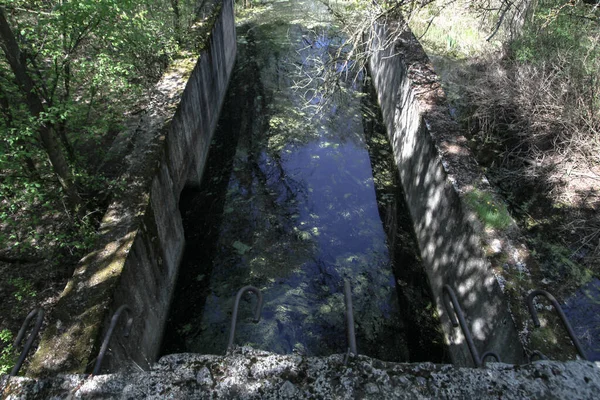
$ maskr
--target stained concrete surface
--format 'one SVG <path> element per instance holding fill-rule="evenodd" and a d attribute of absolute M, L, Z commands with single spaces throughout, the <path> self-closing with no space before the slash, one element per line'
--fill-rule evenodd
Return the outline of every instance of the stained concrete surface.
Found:
<path fill-rule="evenodd" d="M 280 355 L 242 347 L 225 356 L 180 354 L 163 357 L 150 371 L 130 374 L 119 373 L 89 377 L 82 375 L 62 375 L 42 380 L 2 377 L 0 381 L 5 399 L 63 399 L 67 398 L 120 399 L 209 399 L 339 399 L 426 399 L 433 398 L 470 399 L 597 399 L 600 392 L 600 363 L 578 361 L 565 363 L 545 361 L 519 366 L 491 362 L 486 368 L 477 369 L 429 363 L 417 364 L 405 364 L 385 362 L 363 356 L 350 359 L 345 367 L 342 355 L 334 355 L 324 358 L 312 358 L 293 355 Z"/>

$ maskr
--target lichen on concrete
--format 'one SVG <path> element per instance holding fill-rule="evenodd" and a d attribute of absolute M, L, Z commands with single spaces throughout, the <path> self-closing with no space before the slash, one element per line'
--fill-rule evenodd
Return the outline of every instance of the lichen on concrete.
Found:
<path fill-rule="evenodd" d="M 600 363 L 578 361 L 565 363 L 545 361 L 520 366 L 490 362 L 486 368 L 476 369 L 428 363 L 408 364 L 385 362 L 364 356 L 352 357 L 345 366 L 343 354 L 321 358 L 274 354 L 241 346 L 226 355 L 175 354 L 164 357 L 147 372 L 109 374 L 89 377 L 84 375 L 60 375 L 50 379 L 10 378 L 3 376 L 0 381 L 6 399 L 45 399 L 80 398 L 111 399 L 118 398 L 139 399 L 189 398 L 200 399 L 287 399 L 339 399 L 415 399 L 438 398 L 469 399 L 595 399 L 600 391 Z"/>

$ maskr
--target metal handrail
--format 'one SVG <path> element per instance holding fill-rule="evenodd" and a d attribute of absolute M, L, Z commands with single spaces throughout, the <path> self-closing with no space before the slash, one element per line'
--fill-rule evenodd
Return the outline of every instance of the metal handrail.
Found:
<path fill-rule="evenodd" d="M 347 333 L 347 337 L 348 341 L 349 351 L 355 355 L 358 355 L 356 341 L 353 311 L 352 296 L 350 283 L 345 280 L 344 285 L 345 301 L 346 311 Z"/>
<path fill-rule="evenodd" d="M 540 327 L 541 325 L 533 302 L 534 298 L 541 295 L 547 298 L 552 304 L 563 324 L 570 338 L 579 354 L 584 360 L 588 360 L 588 359 L 574 331 L 556 298 L 551 294 L 544 290 L 537 289 L 532 291 L 527 298 L 527 303 L 529 311 L 534 323 L 535 327 Z"/>
<path fill-rule="evenodd" d="M 549 358 L 539 351 L 538 350 L 534 350 L 527 356 L 528 358 L 529 363 L 535 362 L 534 361 L 535 356 L 541 360 L 549 360 Z"/>
<path fill-rule="evenodd" d="M 29 313 L 21 327 L 15 340 L 13 346 L 15 348 L 20 345 L 24 337 L 27 328 L 29 324 L 33 317 L 37 315 L 37 318 L 33 329 L 30 334 L 26 343 L 15 365 L 11 371 L 10 376 L 16 376 L 29 352 L 35 338 L 40 329 L 43 322 L 44 311 L 40 308 L 36 308 Z"/>
<path fill-rule="evenodd" d="M 500 358 L 497 354 L 497 353 L 491 351 L 487 351 L 481 356 L 481 360 L 482 366 L 485 366 L 486 362 L 486 359 L 489 357 L 493 357 L 496 361 L 497 362 L 501 362 Z"/>
<path fill-rule="evenodd" d="M 110 325 L 106 333 L 99 353 L 93 370 L 92 375 L 96 375 L 99 374 L 102 362 L 105 354 L 108 349 L 108 346 L 114 330 L 121 314 L 125 311 L 129 315 L 124 329 L 123 336 L 128 337 L 130 333 L 132 327 L 133 321 L 133 316 L 131 316 L 131 309 L 126 305 L 121 305 L 117 310 L 112 317 Z"/>
<path fill-rule="evenodd" d="M 462 310 L 458 301 L 455 293 L 451 287 L 446 284 L 443 288 L 443 294 L 442 296 L 445 307 L 449 315 L 451 322 L 454 327 L 458 327 L 460 325 L 461 330 L 467 342 L 468 347 L 474 362 L 477 367 L 481 367 L 485 366 L 485 359 L 488 357 L 494 357 L 497 362 L 501 362 L 500 358 L 496 353 L 489 351 L 484 353 L 481 358 L 476 348 L 471 334 L 469 330 Z M 448 296 L 452 304 L 452 308 L 453 312 L 452 313 L 450 305 L 448 302 Z M 456 318 L 456 317 L 458 317 L 458 322 Z"/>
<path fill-rule="evenodd" d="M 261 314 L 263 299 L 262 295 L 259 289 L 253 286 L 245 286 L 239 290 L 236 296 L 232 317 L 229 340 L 228 343 L 227 350 L 233 347 L 234 340 L 236 328 L 237 317 L 239 306 L 240 301 L 243 294 L 248 291 L 255 293 L 257 295 L 258 301 L 255 311 L 253 322 L 255 323 L 259 322 Z"/>

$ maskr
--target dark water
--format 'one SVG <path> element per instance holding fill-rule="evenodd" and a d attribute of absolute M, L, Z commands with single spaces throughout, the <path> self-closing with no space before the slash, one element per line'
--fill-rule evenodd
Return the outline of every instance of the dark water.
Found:
<path fill-rule="evenodd" d="M 389 166 L 392 154 L 377 122 L 377 111 L 370 111 L 364 86 L 356 80 L 341 83 L 336 95 L 327 104 L 315 89 L 321 64 L 328 60 L 329 52 L 343 45 L 343 39 L 334 32 L 326 14 L 317 3 L 280 1 L 258 10 L 238 26 L 238 59 L 209 156 L 202 187 L 185 189 L 180 202 L 186 236 L 186 249 L 163 345 L 163 353 L 186 352 L 218 354 L 226 351 L 233 301 L 238 290 L 245 285 L 256 285 L 265 297 L 260 323 L 249 322 L 257 299 L 249 294 L 242 299 L 235 343 L 280 353 L 327 355 L 347 351 L 343 290 L 344 279 L 351 282 L 359 353 L 395 361 L 423 360 L 440 361 L 444 354 L 436 318 L 411 232 L 397 232 L 385 227 L 380 216 L 388 206 L 402 200 L 401 190 L 390 170 L 384 168 L 373 177 L 372 161 Z M 404 235 L 406 239 L 388 249 L 389 240 Z M 410 220 L 400 218 L 400 226 L 410 227 Z"/>
<path fill-rule="evenodd" d="M 600 361 L 600 279 L 594 278 L 592 281 L 582 287 L 572 296 L 568 299 L 563 307 L 563 309 L 577 336 L 585 352 L 588 359 L 592 361 Z"/>

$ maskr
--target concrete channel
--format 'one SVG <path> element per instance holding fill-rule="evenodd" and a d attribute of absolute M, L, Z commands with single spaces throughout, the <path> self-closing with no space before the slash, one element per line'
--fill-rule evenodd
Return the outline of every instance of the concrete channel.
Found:
<path fill-rule="evenodd" d="M 183 187 L 201 183 L 210 144 L 235 60 L 236 42 L 233 1 L 225 0 L 214 17 L 211 36 L 198 56 L 173 68 L 157 86 L 157 94 L 143 121 L 126 133 L 133 150 L 127 160 L 130 166 L 124 177 L 127 189 L 114 200 L 103 220 L 98 249 L 83 259 L 61 296 L 27 374 L 38 376 L 89 371 L 111 316 L 123 304 L 128 304 L 135 319 L 129 338 L 114 337 L 104 372 L 130 368 L 147 370 L 157 359 L 185 243 L 179 201 Z M 524 361 L 523 348 L 503 294 L 486 258 L 477 223 L 465 205 L 464 194 L 468 188 L 485 186 L 485 179 L 467 148 L 458 126 L 450 117 L 439 82 L 421 46 L 410 32 L 406 32 L 392 46 L 384 48 L 375 39 L 369 65 L 421 252 L 453 363 L 458 366 L 473 366 L 473 361 L 460 330 L 452 327 L 442 300 L 442 288 L 447 284 L 453 287 L 467 316 L 467 322 L 479 352 L 496 351 L 505 362 L 519 364 Z M 374 26 L 377 38 L 385 38 L 390 26 Z"/>

